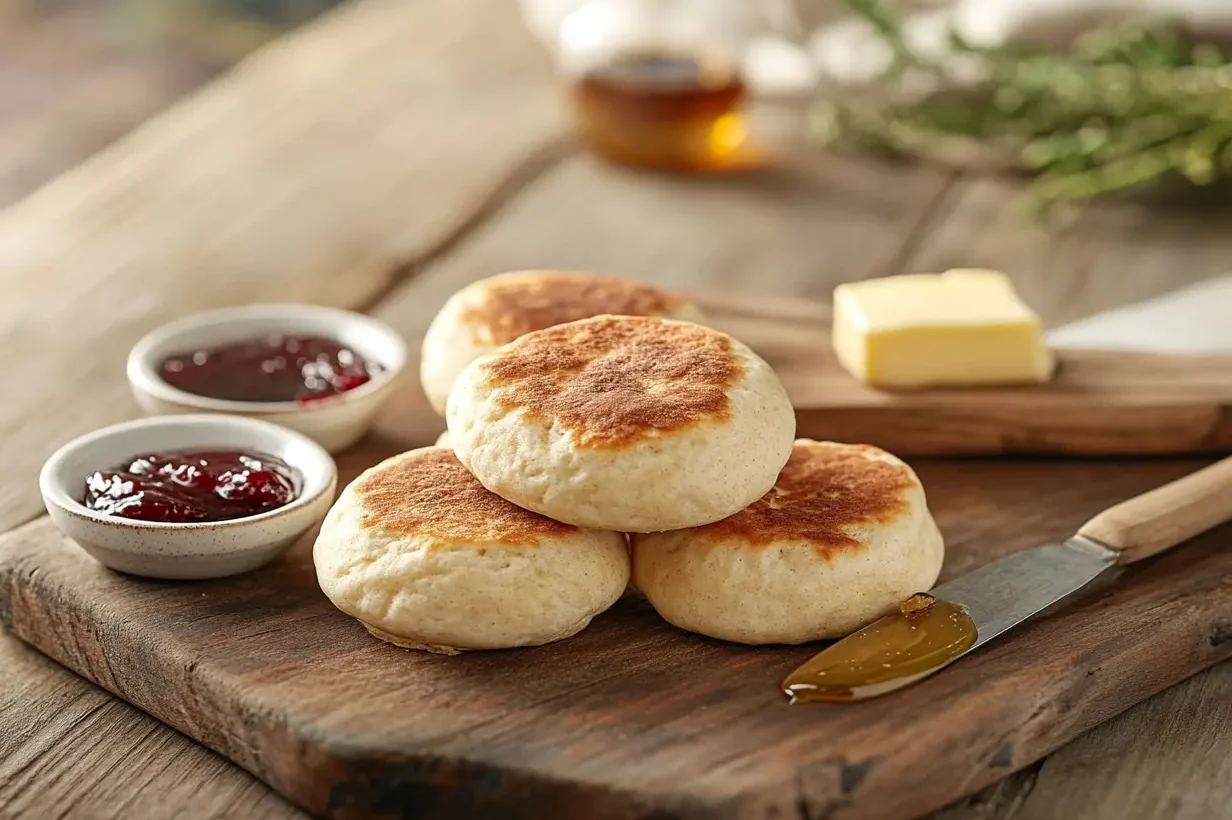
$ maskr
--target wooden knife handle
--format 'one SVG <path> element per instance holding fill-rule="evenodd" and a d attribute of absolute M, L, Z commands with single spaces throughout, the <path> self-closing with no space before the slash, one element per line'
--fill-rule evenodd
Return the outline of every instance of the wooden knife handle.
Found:
<path fill-rule="evenodd" d="M 1120 553 L 1118 563 L 1125 564 L 1159 553 L 1220 524 L 1232 519 L 1232 456 L 1194 473 L 1116 505 L 1098 514 L 1079 529 L 1080 534 Z"/>

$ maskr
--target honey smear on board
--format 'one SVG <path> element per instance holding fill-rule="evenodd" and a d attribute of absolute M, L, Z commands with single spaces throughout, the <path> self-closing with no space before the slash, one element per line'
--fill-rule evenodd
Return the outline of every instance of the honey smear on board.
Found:
<path fill-rule="evenodd" d="M 792 702 L 848 702 L 866 699 L 897 689 L 943 666 L 961 655 L 976 642 L 978 629 L 964 608 L 956 604 L 934 598 L 926 593 L 917 593 L 902 603 L 898 611 L 835 643 L 791 673 L 781 686 Z"/>
<path fill-rule="evenodd" d="M 650 51 L 620 53 L 582 75 L 572 86 L 572 107 L 579 135 L 597 154 L 618 162 L 659 168 L 692 171 L 723 170 L 747 166 L 754 159 L 748 145 L 748 125 L 742 109 L 747 91 L 735 66 L 728 61 L 697 55 Z"/>

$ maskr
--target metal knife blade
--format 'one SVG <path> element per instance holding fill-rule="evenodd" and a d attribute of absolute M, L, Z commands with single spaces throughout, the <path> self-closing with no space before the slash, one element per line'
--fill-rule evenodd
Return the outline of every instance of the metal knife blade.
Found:
<path fill-rule="evenodd" d="M 1087 538 L 1075 536 L 1061 543 L 1048 544 L 1011 555 L 937 587 L 930 592 L 936 598 L 962 605 L 977 627 L 977 639 L 967 653 L 1085 586 L 1117 562 L 1117 553 Z"/>
<path fill-rule="evenodd" d="M 815 700 L 860 700 L 892 692 L 933 674 L 978 647 L 1084 587 L 1118 562 L 1118 553 L 1086 537 L 1077 535 L 1063 542 L 1048 544 L 1011 555 L 931 590 L 931 602 L 920 613 L 940 605 L 942 623 L 953 618 L 969 619 L 976 635 L 972 643 L 964 643 L 960 633 L 971 634 L 969 627 L 944 638 L 942 643 L 922 650 L 924 665 L 909 661 L 896 673 L 890 667 L 928 641 L 929 628 L 913 624 L 908 609 L 888 615 L 831 646 L 789 675 L 783 683 L 783 691 L 793 702 Z M 908 641 L 903 646 L 882 644 L 883 636 L 897 631 L 895 640 Z"/>

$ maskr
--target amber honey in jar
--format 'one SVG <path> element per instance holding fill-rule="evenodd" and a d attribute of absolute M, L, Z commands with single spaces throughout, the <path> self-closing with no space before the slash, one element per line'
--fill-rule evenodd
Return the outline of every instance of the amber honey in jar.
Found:
<path fill-rule="evenodd" d="M 716 171 L 760 165 L 781 146 L 773 134 L 764 130 L 764 108 L 772 95 L 800 93 L 800 65 L 812 70 L 812 60 L 801 44 L 802 29 L 795 15 L 793 0 L 522 0 L 529 26 L 550 48 L 565 81 L 578 138 L 593 152 L 620 163 L 691 172 Z"/>
<path fill-rule="evenodd" d="M 743 109 L 747 91 L 735 64 L 718 56 L 681 51 L 633 50 L 613 55 L 575 78 L 571 90 L 573 112 L 579 137 L 598 154 L 618 162 L 662 168 L 697 171 L 726 169 L 749 164 L 755 157 L 748 144 L 748 126 Z"/>

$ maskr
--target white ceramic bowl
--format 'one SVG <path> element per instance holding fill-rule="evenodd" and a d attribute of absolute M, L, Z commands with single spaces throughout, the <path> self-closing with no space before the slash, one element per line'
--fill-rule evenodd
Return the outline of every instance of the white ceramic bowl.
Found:
<path fill-rule="evenodd" d="M 222 577 L 252 570 L 274 559 L 323 518 L 333 501 L 337 478 L 334 461 L 321 446 L 301 434 L 268 422 L 218 415 L 180 415 L 144 419 L 110 426 L 68 442 L 47 460 L 40 474 L 40 489 L 48 512 L 57 527 L 105 566 L 130 574 L 167 579 L 196 579 Z M 94 511 L 82 505 L 85 478 L 94 471 L 115 467 L 140 454 L 191 448 L 217 448 L 256 451 L 279 457 L 296 471 L 298 495 L 290 504 L 258 515 L 225 521 L 200 523 L 168 523 L 137 521 Z"/>
<path fill-rule="evenodd" d="M 223 413 L 271 421 L 301 432 L 335 453 L 353 444 L 366 432 L 406 364 L 406 344 L 398 333 L 380 321 L 353 312 L 316 306 L 289 304 L 262 304 L 198 313 L 163 326 L 144 336 L 130 351 L 126 372 L 136 400 L 151 415 L 182 413 Z M 183 391 L 168 384 L 159 375 L 160 364 L 169 356 L 258 337 L 272 333 L 316 335 L 335 339 L 384 369 L 369 382 L 345 393 L 302 404 L 292 402 L 247 402 L 215 399 Z"/>

